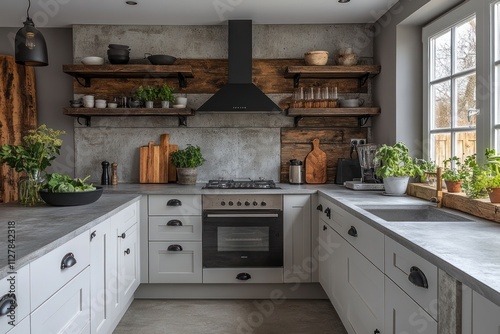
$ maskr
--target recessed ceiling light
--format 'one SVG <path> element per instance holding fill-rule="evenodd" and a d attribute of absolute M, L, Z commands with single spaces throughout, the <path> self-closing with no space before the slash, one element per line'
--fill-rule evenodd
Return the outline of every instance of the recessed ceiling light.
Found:
<path fill-rule="evenodd" d="M 134 6 L 138 4 L 138 2 L 134 1 L 126 1 L 124 2 L 128 5 Z"/>
<path fill-rule="evenodd" d="M 350 2 L 350 0 L 338 0 L 339 3 L 346 3 Z"/>

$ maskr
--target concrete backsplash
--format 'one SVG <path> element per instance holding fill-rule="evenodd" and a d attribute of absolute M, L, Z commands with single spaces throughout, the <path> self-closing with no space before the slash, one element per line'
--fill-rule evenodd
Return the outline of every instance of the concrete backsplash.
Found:
<path fill-rule="evenodd" d="M 75 153 L 76 177 L 91 175 L 91 181 L 100 182 L 101 161 L 118 162 L 119 182 L 136 183 L 139 179 L 139 146 L 145 146 L 150 140 L 158 143 L 160 134 L 169 133 L 171 142 L 183 148 L 188 144 L 199 145 L 207 161 L 199 170 L 199 181 L 222 177 L 226 178 L 259 177 L 279 180 L 280 170 L 280 128 L 293 126 L 293 118 L 278 114 L 198 114 L 188 118 L 187 126 L 179 127 L 177 117 L 92 117 L 92 127 L 81 126 L 75 119 Z M 173 55 L 179 58 L 227 58 L 227 26 L 120 26 L 76 25 L 73 30 L 74 63 L 79 63 L 81 58 L 91 55 L 106 57 L 106 51 L 109 43 L 124 44 L 131 46 L 131 59 L 142 59 L 144 52 Z M 352 46 L 365 63 L 372 63 L 373 49 L 370 25 L 360 24 L 342 25 L 254 25 L 253 30 L 253 58 L 302 58 L 305 51 L 317 49 L 327 50 L 333 55 L 340 48 Z M 189 94 L 190 106 L 196 108 L 209 98 L 208 94 Z M 271 98 L 276 102 L 285 96 L 280 94 L 272 94 Z"/>

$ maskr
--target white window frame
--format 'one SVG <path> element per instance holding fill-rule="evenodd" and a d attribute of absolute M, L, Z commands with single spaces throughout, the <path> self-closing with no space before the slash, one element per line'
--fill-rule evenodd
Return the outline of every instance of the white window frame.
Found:
<path fill-rule="evenodd" d="M 422 29 L 423 55 L 423 151 L 424 159 L 433 159 L 430 155 L 430 150 L 431 144 L 429 135 L 432 121 L 430 118 L 431 106 L 429 81 L 431 68 L 430 53 L 430 40 L 444 31 L 475 15 L 476 20 L 476 109 L 480 109 L 480 113 L 476 119 L 476 151 L 480 159 L 483 155 L 485 148 L 492 147 L 494 141 L 493 118 L 494 117 L 491 106 L 493 106 L 492 82 L 493 78 L 492 74 L 493 68 L 492 63 L 493 51 L 491 35 L 492 13 L 490 15 L 490 9 L 493 3 L 495 3 L 499 0 L 470 0 L 457 7 L 431 23 Z"/>

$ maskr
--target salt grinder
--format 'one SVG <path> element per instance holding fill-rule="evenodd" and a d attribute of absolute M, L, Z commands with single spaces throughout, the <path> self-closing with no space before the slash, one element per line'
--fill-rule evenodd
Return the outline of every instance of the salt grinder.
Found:
<path fill-rule="evenodd" d="M 110 184 L 109 171 L 109 162 L 105 161 L 104 161 L 101 163 L 103 171 L 102 169 L 101 185 L 108 185 Z"/>
<path fill-rule="evenodd" d="M 111 165 L 111 185 L 117 185 L 118 182 L 117 169 L 118 164 L 115 162 L 114 161 Z"/>

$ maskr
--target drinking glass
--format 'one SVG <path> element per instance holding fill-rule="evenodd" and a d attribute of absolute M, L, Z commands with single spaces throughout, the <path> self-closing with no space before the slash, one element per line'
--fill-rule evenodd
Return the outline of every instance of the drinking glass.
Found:
<path fill-rule="evenodd" d="M 305 95 L 304 106 L 306 108 L 311 108 L 313 107 L 314 95 L 314 89 L 312 86 L 305 91 Z"/>

